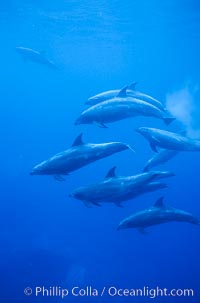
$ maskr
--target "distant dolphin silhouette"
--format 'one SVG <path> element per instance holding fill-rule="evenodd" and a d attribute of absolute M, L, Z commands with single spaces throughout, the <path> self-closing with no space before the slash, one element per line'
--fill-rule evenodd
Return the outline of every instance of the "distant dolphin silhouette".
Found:
<path fill-rule="evenodd" d="M 198 225 L 200 225 L 200 220 L 195 217 L 191 214 L 182 210 L 167 206 L 163 203 L 163 197 L 161 197 L 161 198 L 157 200 L 155 204 L 151 207 L 135 213 L 121 221 L 118 227 L 118 230 L 122 229 L 133 228 L 137 228 L 139 231 L 144 233 L 145 228 L 154 225 L 166 223 L 175 221 L 180 222 L 186 222 Z"/>
<path fill-rule="evenodd" d="M 28 60 L 34 62 L 47 66 L 53 69 L 59 69 L 54 62 L 53 62 L 47 58 L 45 56 L 42 52 L 37 51 L 30 48 L 26 48 L 21 46 L 17 47 L 16 46 L 16 51 L 21 55 L 22 55 L 23 58 Z"/>

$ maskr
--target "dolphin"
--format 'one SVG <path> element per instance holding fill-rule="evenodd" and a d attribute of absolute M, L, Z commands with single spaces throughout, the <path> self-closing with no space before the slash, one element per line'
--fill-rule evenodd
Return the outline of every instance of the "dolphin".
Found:
<path fill-rule="evenodd" d="M 155 184 L 150 182 L 152 181 L 167 177 L 173 176 L 174 174 L 170 172 L 164 172 L 154 171 L 145 173 L 141 173 L 136 175 L 130 176 L 116 176 L 115 169 L 116 171 L 116 166 L 115 166 L 109 170 L 104 180 L 88 186 L 80 187 L 73 191 L 69 196 L 82 201 L 86 206 L 91 207 L 93 204 L 97 206 L 102 206 L 99 204 L 107 202 L 117 204 L 115 205 L 120 206 L 123 201 L 129 200 L 143 193 L 143 191 L 146 192 L 158 189 L 166 186 Z M 145 188 L 143 187 L 149 185 Z"/>
<path fill-rule="evenodd" d="M 200 151 L 200 140 L 195 140 L 178 133 L 175 133 L 164 130 L 153 128 L 143 127 L 141 127 L 135 130 L 141 134 L 148 140 L 153 151 L 158 152 L 156 147 L 159 147 L 170 150 L 181 151 Z"/>
<path fill-rule="evenodd" d="M 178 151 L 173 150 L 161 149 L 157 154 L 153 155 L 153 157 L 148 160 L 145 166 L 143 171 L 145 172 L 152 168 L 168 161 L 174 157 L 178 154 Z"/>
<path fill-rule="evenodd" d="M 200 225 L 200 220 L 189 213 L 166 205 L 163 202 L 163 197 L 160 197 L 153 206 L 143 210 L 135 213 L 121 221 L 117 229 L 137 228 L 140 232 L 144 233 L 145 229 L 146 228 L 150 226 L 176 221 L 174 222 L 186 222 L 191 223 L 196 225 Z"/>
<path fill-rule="evenodd" d="M 127 87 L 124 87 L 119 93 L 116 98 L 111 99 L 97 104 L 89 108 L 81 113 L 80 117 L 76 120 L 75 125 L 84 124 L 96 124 L 101 127 L 106 128 L 106 123 L 110 123 L 128 118 L 139 116 L 145 116 L 154 117 L 160 119 L 164 121 L 167 126 L 176 118 L 169 117 L 162 111 L 158 108 L 151 104 L 141 100 L 127 96 Z"/>
<path fill-rule="evenodd" d="M 54 62 L 53 62 L 47 58 L 45 56 L 42 52 L 37 51 L 30 48 L 26 48 L 21 46 L 17 47 L 16 46 L 16 51 L 26 60 L 32 61 L 49 67 L 53 69 L 59 69 Z"/>
<path fill-rule="evenodd" d="M 169 187 L 164 183 L 160 182 L 150 182 L 152 183 L 148 183 L 143 186 L 142 186 L 136 190 L 128 193 L 122 197 L 120 196 L 116 196 L 114 204 L 120 207 L 122 206 L 122 202 L 129 201 L 127 200 L 132 200 L 136 198 L 141 195 L 149 193 L 155 191 L 167 188 Z"/>
<path fill-rule="evenodd" d="M 133 150 L 130 146 L 124 143 L 120 142 L 113 142 L 97 144 L 88 143 L 88 144 L 83 143 L 82 136 L 82 132 L 75 140 L 71 148 L 68 149 L 53 156 L 49 159 L 39 164 L 34 167 L 30 174 L 33 175 L 54 175 L 55 178 L 60 181 L 64 181 L 63 175 L 67 175 L 71 172 L 100 159 L 110 156 L 114 154 L 128 149 Z"/>
<path fill-rule="evenodd" d="M 134 98 L 145 101 L 159 108 L 160 110 L 165 111 L 166 111 L 166 109 L 162 103 L 153 97 L 138 91 L 135 88 L 137 82 L 133 82 L 132 84 L 127 87 L 127 95 Z M 98 94 L 89 98 L 88 101 L 85 102 L 86 105 L 95 105 L 101 102 L 117 97 L 119 93 L 122 90 L 118 89 L 114 89 L 116 90 L 111 90 L 104 92 Z"/>

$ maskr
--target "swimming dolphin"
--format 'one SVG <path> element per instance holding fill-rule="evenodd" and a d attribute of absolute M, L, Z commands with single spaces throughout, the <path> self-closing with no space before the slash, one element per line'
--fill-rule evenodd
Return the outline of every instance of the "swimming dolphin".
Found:
<path fill-rule="evenodd" d="M 137 228 L 139 231 L 144 232 L 145 228 L 154 225 L 166 223 L 175 221 L 176 222 L 186 222 L 198 225 L 200 225 L 200 221 L 190 213 L 171 207 L 168 206 L 163 203 L 163 197 L 160 197 L 152 207 L 143 210 L 135 213 L 121 221 L 117 229 L 120 230 L 120 229 L 133 228 Z"/>
<path fill-rule="evenodd" d="M 62 175 L 67 175 L 71 172 L 100 159 L 104 158 L 116 153 L 123 151 L 127 149 L 133 149 L 129 145 L 119 142 L 114 142 L 97 144 L 93 144 L 89 143 L 87 144 L 83 143 L 82 138 L 82 134 L 80 134 L 75 140 L 71 148 L 68 149 L 55 155 L 49 159 L 35 166 L 30 174 L 33 175 L 54 175 L 55 178 L 60 181 L 64 181 Z"/>
<path fill-rule="evenodd" d="M 106 128 L 106 123 L 110 123 L 128 118 L 139 116 L 145 116 L 154 117 L 160 119 L 164 121 L 167 126 L 176 118 L 167 117 L 165 113 L 158 108 L 151 104 L 144 101 L 127 96 L 127 86 L 121 90 L 117 97 L 100 103 L 93 106 L 84 111 L 76 121 L 74 125 L 83 124 L 96 124 L 101 127 Z"/>
<path fill-rule="evenodd" d="M 178 151 L 173 150 L 161 149 L 158 153 L 153 155 L 153 157 L 148 160 L 145 166 L 143 172 L 147 171 L 152 168 L 168 161 L 174 157 L 178 154 Z"/>
<path fill-rule="evenodd" d="M 143 193 L 143 189 L 146 192 L 163 187 L 157 184 L 149 185 L 144 189 L 144 186 L 152 182 L 151 181 L 167 177 L 173 176 L 174 174 L 170 172 L 163 172 L 155 171 L 144 173 L 139 174 L 132 176 L 116 176 L 115 171 L 116 167 L 111 168 L 104 179 L 105 180 L 87 186 L 81 187 L 73 191 L 70 197 L 80 200 L 87 206 L 89 207 L 93 204 L 101 207 L 100 203 L 108 202 L 116 204 L 119 207 L 123 201 L 129 200 Z"/>
<path fill-rule="evenodd" d="M 143 186 L 140 187 L 136 190 L 128 193 L 122 197 L 120 195 L 115 198 L 115 205 L 119 206 L 120 207 L 122 206 L 122 202 L 129 201 L 127 200 L 132 200 L 136 198 L 141 195 L 149 193 L 155 191 L 167 188 L 168 187 L 165 183 L 159 182 L 150 182 L 152 183 L 148 183 Z"/>
<path fill-rule="evenodd" d="M 21 46 L 17 47 L 16 46 L 16 51 L 25 59 L 47 66 L 54 69 L 60 69 L 55 65 L 56 64 L 47 58 L 45 56 L 42 52 L 37 51 L 30 48 L 26 48 Z"/>
<path fill-rule="evenodd" d="M 159 129 L 153 128 L 143 127 L 139 127 L 136 131 L 143 135 L 149 142 L 151 147 L 153 151 L 158 152 L 156 147 L 159 147 L 171 150 L 182 151 L 200 151 L 200 140 L 196 140 L 192 139 L 180 134 L 167 131 Z"/>
<path fill-rule="evenodd" d="M 143 93 L 136 90 L 135 89 L 137 82 L 133 82 L 132 84 L 127 87 L 127 96 L 135 98 L 141 100 L 145 101 L 159 108 L 160 110 L 165 111 L 166 111 L 165 107 L 164 106 L 161 102 L 154 98 L 148 95 Z M 95 105 L 101 102 L 117 97 L 117 96 L 121 90 L 119 89 L 115 89 L 117 90 L 111 90 L 104 92 L 98 94 L 89 98 L 87 102 L 84 104 L 91 105 Z"/>

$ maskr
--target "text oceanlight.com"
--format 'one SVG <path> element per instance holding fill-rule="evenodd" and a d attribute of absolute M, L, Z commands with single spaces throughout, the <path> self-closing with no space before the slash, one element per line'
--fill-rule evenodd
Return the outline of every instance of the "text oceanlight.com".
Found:
<path fill-rule="evenodd" d="M 59 297 L 63 299 L 69 296 L 78 297 L 101 297 L 105 296 L 116 297 L 147 297 L 153 299 L 159 297 L 191 297 L 195 295 L 194 289 L 170 289 L 157 287 L 153 288 L 147 286 L 140 288 L 122 288 L 114 286 L 105 287 L 101 288 L 96 288 L 92 286 L 87 286 L 83 287 L 75 286 L 71 288 L 66 288 L 58 286 L 44 287 L 46 286 L 37 286 L 33 288 L 27 287 L 24 289 L 24 293 L 26 296 L 47 297 Z"/>

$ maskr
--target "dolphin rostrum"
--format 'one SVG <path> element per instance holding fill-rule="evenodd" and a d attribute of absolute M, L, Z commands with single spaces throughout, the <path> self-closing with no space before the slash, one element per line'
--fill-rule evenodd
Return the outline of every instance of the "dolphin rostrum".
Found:
<path fill-rule="evenodd" d="M 35 166 L 30 174 L 33 175 L 53 175 L 57 180 L 62 181 L 64 180 L 62 175 L 67 175 L 71 172 L 100 159 L 110 156 L 113 154 L 123 151 L 127 149 L 133 149 L 129 145 L 121 142 L 111 142 L 107 143 L 95 144 L 90 143 L 86 144 L 82 141 L 82 134 L 80 134 L 75 140 L 71 148 L 68 149 L 53 156 L 47 160 Z"/>
<path fill-rule="evenodd" d="M 118 230 L 122 229 L 133 228 L 137 228 L 139 231 L 144 232 L 145 228 L 155 225 L 160 224 L 176 221 L 177 222 L 186 222 L 198 225 L 200 225 L 200 223 L 199 219 L 195 217 L 191 214 L 182 210 L 177 209 L 166 205 L 163 202 L 163 197 L 160 197 L 153 206 L 143 210 L 135 213 L 121 221 L 118 227 Z"/>

